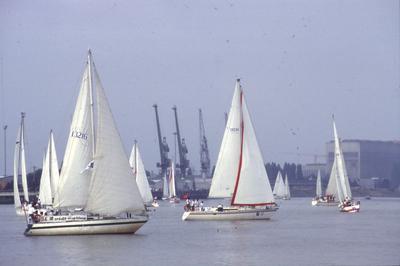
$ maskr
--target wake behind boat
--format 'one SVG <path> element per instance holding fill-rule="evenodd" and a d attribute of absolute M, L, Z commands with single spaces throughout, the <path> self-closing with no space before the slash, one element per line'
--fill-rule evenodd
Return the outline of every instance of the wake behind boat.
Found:
<path fill-rule="evenodd" d="M 83 76 L 80 91 L 72 121 L 61 173 L 54 200 L 54 211 L 49 211 L 47 215 L 34 215 L 24 234 L 28 236 L 45 235 L 97 234 L 134 233 L 147 221 L 144 204 L 128 161 L 105 94 L 89 50 L 87 63 Z M 94 102 L 96 102 L 97 118 L 96 129 L 94 125 Z M 95 90 L 96 95 L 92 96 Z"/>
<path fill-rule="evenodd" d="M 214 174 L 209 194 L 209 198 L 231 198 L 231 206 L 227 207 L 219 206 L 216 208 L 211 207 L 191 208 L 186 207 L 182 220 L 262 220 L 270 219 L 273 213 L 277 210 L 260 149 L 258 145 L 239 79 L 236 82 L 234 94 L 231 107 Z"/>

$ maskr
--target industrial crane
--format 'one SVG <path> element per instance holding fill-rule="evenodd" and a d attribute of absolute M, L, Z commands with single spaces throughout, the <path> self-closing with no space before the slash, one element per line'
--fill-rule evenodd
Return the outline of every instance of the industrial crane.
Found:
<path fill-rule="evenodd" d="M 168 168 L 170 164 L 170 160 L 168 157 L 169 147 L 166 141 L 166 137 L 162 137 L 161 132 L 159 119 L 158 112 L 158 108 L 157 104 L 154 104 L 153 106 L 155 110 L 156 120 L 157 129 L 159 146 L 160 154 L 160 162 L 157 163 L 157 167 L 161 168 L 160 169 L 160 175 L 163 176 L 166 174 L 167 168 Z"/>
<path fill-rule="evenodd" d="M 172 110 L 174 111 L 176 128 L 176 134 L 178 146 L 179 160 L 179 167 L 178 165 L 176 166 L 180 169 L 181 175 L 181 177 L 186 177 L 187 174 L 191 174 L 186 172 L 188 171 L 186 170 L 190 171 L 189 166 L 189 161 L 187 158 L 188 149 L 185 143 L 185 139 L 181 137 L 179 127 L 177 112 L 177 107 L 173 105 Z"/>
<path fill-rule="evenodd" d="M 210 175 L 210 163 L 209 152 L 208 148 L 207 139 L 205 135 L 205 131 L 202 113 L 202 109 L 199 109 L 199 122 L 200 142 L 200 158 L 201 174 L 203 178 L 211 176 Z"/>

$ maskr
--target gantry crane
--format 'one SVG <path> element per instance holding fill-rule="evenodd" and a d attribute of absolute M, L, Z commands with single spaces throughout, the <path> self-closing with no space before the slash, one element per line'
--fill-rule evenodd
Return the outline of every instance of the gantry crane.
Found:
<path fill-rule="evenodd" d="M 155 111 L 156 119 L 157 130 L 159 146 L 160 154 L 160 162 L 157 163 L 157 167 L 161 168 L 160 169 L 160 175 L 163 176 L 166 174 L 167 168 L 168 168 L 170 164 L 170 160 L 168 157 L 169 147 L 166 141 L 166 137 L 162 137 L 159 119 L 158 112 L 158 108 L 157 103 L 153 105 Z"/>
<path fill-rule="evenodd" d="M 205 178 L 210 176 L 210 162 L 208 146 L 207 139 L 205 135 L 205 131 L 202 113 L 202 109 L 199 109 L 199 123 L 200 143 L 200 161 L 201 175 L 204 179 Z"/>
<path fill-rule="evenodd" d="M 172 109 L 174 112 L 176 128 L 176 134 L 178 146 L 179 160 L 179 167 L 178 165 L 176 166 L 180 169 L 181 175 L 181 177 L 186 177 L 188 173 L 190 176 L 189 161 L 187 158 L 188 151 L 187 147 L 185 143 L 185 139 L 181 137 L 179 127 L 177 111 L 177 107 L 173 105 Z"/>

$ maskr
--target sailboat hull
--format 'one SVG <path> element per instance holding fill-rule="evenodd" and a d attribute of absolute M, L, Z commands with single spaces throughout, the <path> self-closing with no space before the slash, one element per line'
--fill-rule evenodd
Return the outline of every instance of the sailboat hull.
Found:
<path fill-rule="evenodd" d="M 312 206 L 337 206 L 338 204 L 338 202 L 331 201 L 327 202 L 329 201 L 317 200 L 313 199 L 311 203 Z"/>
<path fill-rule="evenodd" d="M 352 213 L 359 212 L 360 210 L 360 204 L 353 204 L 355 205 L 347 206 L 339 206 L 339 208 L 341 212 Z"/>
<path fill-rule="evenodd" d="M 242 209 L 225 209 L 222 211 L 217 211 L 217 209 L 208 210 L 204 211 L 187 211 L 183 213 L 182 219 L 183 221 L 192 220 L 269 220 L 272 216 L 275 211 L 277 211 L 277 208 L 265 209 Z"/>
<path fill-rule="evenodd" d="M 63 235 L 81 235 L 104 234 L 133 234 L 142 226 L 147 222 L 147 217 L 135 217 L 133 218 L 122 218 L 106 219 L 88 220 L 74 221 L 52 222 L 42 222 L 31 224 L 29 224 L 24 234 L 27 236 L 40 236 Z"/>

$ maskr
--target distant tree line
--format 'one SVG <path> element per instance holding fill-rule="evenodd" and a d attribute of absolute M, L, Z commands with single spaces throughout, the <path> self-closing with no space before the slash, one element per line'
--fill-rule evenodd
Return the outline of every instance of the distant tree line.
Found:
<path fill-rule="evenodd" d="M 265 165 L 268 176 L 270 180 L 270 182 L 274 183 L 279 170 L 284 178 L 285 178 L 286 174 L 288 175 L 289 182 L 298 181 L 303 181 L 304 179 L 302 168 L 301 164 L 290 163 L 286 162 L 282 165 L 284 166 L 282 168 L 280 164 L 273 162 L 269 162 L 265 164 Z"/>

